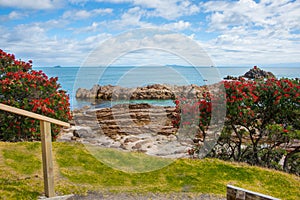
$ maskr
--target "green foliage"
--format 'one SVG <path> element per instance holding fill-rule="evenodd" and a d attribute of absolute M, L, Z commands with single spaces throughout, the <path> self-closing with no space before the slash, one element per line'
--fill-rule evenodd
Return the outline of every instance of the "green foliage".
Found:
<path fill-rule="evenodd" d="M 31 60 L 28 63 L 21 61 L 15 59 L 14 55 L 6 53 L 0 49 L 0 102 L 12 106 L 30 111 L 64 121 L 68 121 L 70 118 L 69 98 L 64 90 L 60 90 L 60 86 L 57 82 L 58 78 L 49 78 L 41 71 L 32 70 Z M 6 112 L 0 111 L 0 120 L 1 124 L 0 133 L 0 140 L 9 141 L 18 141 L 23 140 L 27 141 L 38 140 L 40 137 L 39 122 L 30 118 L 25 117 Z M 59 132 L 59 127 L 55 125 L 52 125 L 52 136 L 54 140 Z"/>

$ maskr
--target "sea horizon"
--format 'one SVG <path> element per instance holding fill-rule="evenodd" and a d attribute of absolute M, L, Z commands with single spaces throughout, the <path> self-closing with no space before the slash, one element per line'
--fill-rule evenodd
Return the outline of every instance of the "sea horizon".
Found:
<path fill-rule="evenodd" d="M 236 67 L 229 66 L 211 67 L 213 66 L 200 67 L 173 65 L 169 65 L 165 66 L 120 66 L 98 67 L 61 66 L 49 67 L 33 67 L 34 70 L 42 70 L 49 77 L 58 77 L 58 81 L 61 85 L 62 89 L 67 91 L 70 97 L 71 110 L 76 109 L 88 105 L 92 106 L 90 101 L 78 100 L 75 97 L 76 89 L 81 88 L 91 89 L 93 85 L 97 84 L 102 85 L 117 85 L 125 87 L 137 87 L 154 84 L 167 84 L 188 85 L 192 84 L 201 85 L 205 85 L 210 84 L 209 80 L 215 81 L 224 79 L 227 75 L 237 77 L 243 75 L 253 67 L 244 66 Z M 294 67 L 262 67 L 258 66 L 260 69 L 271 72 L 278 78 L 300 78 L 300 67 L 292 66 Z M 157 105 L 172 105 L 173 101 L 152 101 L 154 100 L 148 102 Z M 110 102 L 102 102 L 102 105 L 98 105 L 98 107 L 106 107 L 110 105 Z M 160 68 L 162 70 L 156 70 Z M 99 69 L 96 72 L 95 69 Z"/>

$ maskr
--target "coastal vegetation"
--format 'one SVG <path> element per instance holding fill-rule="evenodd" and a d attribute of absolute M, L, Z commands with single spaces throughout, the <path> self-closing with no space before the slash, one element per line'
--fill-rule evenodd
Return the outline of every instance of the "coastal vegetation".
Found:
<path fill-rule="evenodd" d="M 13 54 L 7 53 L 0 49 L 0 103 L 1 103 L 23 109 L 64 121 L 67 121 L 71 119 L 69 98 L 65 91 L 62 90 L 57 77 L 48 78 L 46 74 L 41 71 L 36 71 L 32 69 L 32 61 L 25 62 L 20 60 L 17 60 Z M 0 116 L 1 127 L 0 128 L 0 140 L 5 141 L 31 141 L 40 139 L 39 121 L 18 115 L 1 111 Z M 60 130 L 58 126 L 52 124 L 52 136 L 54 140 L 56 138 Z"/>
<path fill-rule="evenodd" d="M 300 175 L 300 146 L 299 142 L 300 136 L 300 80 L 283 78 L 278 80 L 274 78 L 260 79 L 251 80 L 240 78 L 239 80 L 227 81 L 223 81 L 226 95 L 226 117 L 224 127 L 220 137 L 217 143 L 213 149 L 207 156 L 227 160 L 241 162 L 245 162 L 252 165 L 257 165 L 282 170 Z M 189 100 L 180 98 L 175 101 L 178 114 L 172 125 L 176 127 L 181 126 L 184 130 L 194 126 L 198 128 L 195 138 L 202 142 L 196 142 L 194 147 L 188 151 L 192 157 L 197 157 L 205 141 L 210 121 L 212 103 L 212 99 L 216 98 L 207 92 L 202 96 L 206 97 L 198 100 Z M 256 66 L 253 70 L 259 70 Z"/>

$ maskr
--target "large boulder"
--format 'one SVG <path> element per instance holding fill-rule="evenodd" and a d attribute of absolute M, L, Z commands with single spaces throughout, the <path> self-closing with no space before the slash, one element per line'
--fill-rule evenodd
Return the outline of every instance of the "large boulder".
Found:
<path fill-rule="evenodd" d="M 243 77 L 250 79 L 260 79 L 271 78 L 275 78 L 274 74 L 270 72 L 265 71 L 261 69 L 256 66 L 254 66 L 254 67 L 244 74 Z"/>
<path fill-rule="evenodd" d="M 97 93 L 100 87 L 101 89 L 101 86 L 99 85 L 94 85 L 91 89 L 79 88 L 76 92 L 76 98 L 83 99 L 95 99 L 97 97 Z"/>

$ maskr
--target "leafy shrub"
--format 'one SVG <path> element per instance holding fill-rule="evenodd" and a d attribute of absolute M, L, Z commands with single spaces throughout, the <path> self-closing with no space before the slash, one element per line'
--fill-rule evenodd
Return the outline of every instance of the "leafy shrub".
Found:
<path fill-rule="evenodd" d="M 280 166 L 278 164 L 282 157 L 285 158 L 283 166 L 284 170 L 292 172 L 298 171 L 295 167 L 295 163 L 299 163 L 299 153 L 300 125 L 299 121 L 300 117 L 300 83 L 299 79 L 276 79 L 272 78 L 264 80 L 246 80 L 242 79 L 233 81 L 223 81 L 226 93 L 226 118 L 223 131 L 216 145 L 208 156 L 229 160 L 246 162 L 250 164 L 264 166 L 278 169 Z M 201 108 L 209 108 L 209 100 L 204 98 L 193 102 L 188 106 L 179 99 L 175 100 L 177 105 L 178 119 L 172 123 L 178 127 L 178 123 L 181 122 L 181 126 L 187 124 L 185 115 L 192 112 L 191 110 L 195 109 L 195 105 L 199 105 L 195 110 L 201 110 Z M 199 120 L 205 116 L 204 123 L 199 123 L 199 130 L 206 130 L 209 123 L 211 109 L 202 110 L 199 114 Z M 193 156 L 196 156 L 202 146 L 201 143 L 195 143 L 195 147 L 188 152 Z M 198 133 L 193 137 L 197 138 L 200 134 Z M 204 141 L 206 137 L 202 137 Z"/>
<path fill-rule="evenodd" d="M 49 78 L 41 71 L 32 70 L 32 61 L 27 62 L 16 60 L 14 54 L 8 54 L 0 49 L 0 102 L 4 104 L 27 110 L 33 112 L 57 119 L 64 121 L 71 119 L 70 111 L 69 98 L 65 91 L 61 90 L 60 86 L 57 82 L 58 78 Z M 26 141 L 39 140 L 40 138 L 39 121 L 34 119 L 1 111 L 0 116 L 1 127 L 0 130 L 0 140 L 11 141 L 20 141 L 24 140 Z M 52 136 L 54 140 L 59 132 L 60 128 L 56 125 L 52 125 Z"/>

